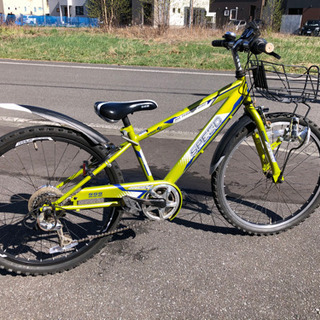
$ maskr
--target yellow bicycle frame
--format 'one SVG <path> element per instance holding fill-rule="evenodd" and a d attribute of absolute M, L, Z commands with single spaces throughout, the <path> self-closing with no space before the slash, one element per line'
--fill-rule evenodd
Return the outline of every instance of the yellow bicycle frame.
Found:
<path fill-rule="evenodd" d="M 180 190 L 174 183 L 182 176 L 217 135 L 238 110 L 242 104 L 257 126 L 257 129 L 253 136 L 253 139 L 260 158 L 263 172 L 272 171 L 273 181 L 277 184 L 281 171 L 277 163 L 272 150 L 277 147 L 270 144 L 265 128 L 265 124 L 252 102 L 245 77 L 243 77 L 212 94 L 143 131 L 137 134 L 132 126 L 125 127 L 121 129 L 123 136 L 127 141 L 120 145 L 117 151 L 109 155 L 109 157 L 88 175 L 81 180 L 78 184 L 53 203 L 57 210 L 76 210 L 116 206 L 121 205 L 121 199 L 125 196 L 143 199 L 147 192 L 155 186 L 162 184 L 169 184 Z M 224 100 L 225 100 L 221 106 L 195 138 L 191 144 L 178 161 L 169 172 L 163 180 L 154 180 L 153 176 L 143 153 L 140 142 L 194 115 L 215 105 Z M 107 167 L 112 166 L 112 162 L 122 155 L 122 154 L 132 146 L 142 169 L 147 181 L 100 186 L 82 188 L 89 180 Z M 82 169 L 56 187 L 59 188 L 82 174 Z M 87 203 L 79 204 L 79 201 L 103 198 L 103 202 L 91 204 Z M 72 205 L 60 205 L 67 198 L 71 200 Z M 110 201 L 105 201 L 109 199 L 113 199 Z"/>

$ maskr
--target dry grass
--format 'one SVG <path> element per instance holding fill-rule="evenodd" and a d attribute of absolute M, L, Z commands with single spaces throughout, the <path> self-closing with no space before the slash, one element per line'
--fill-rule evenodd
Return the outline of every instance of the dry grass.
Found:
<path fill-rule="evenodd" d="M 161 43 L 165 43 L 172 44 L 180 42 L 192 42 L 203 41 L 214 38 L 221 37 L 224 31 L 218 30 L 209 29 L 201 28 L 171 28 L 162 33 L 161 34 L 157 28 L 148 27 L 144 27 L 134 26 L 135 27 L 120 28 L 109 31 L 109 33 L 117 36 L 124 37 L 130 39 L 142 39 L 147 41 L 152 40 Z"/>
<path fill-rule="evenodd" d="M 171 28 L 162 33 L 157 29 L 149 27 L 136 27 L 119 28 L 105 31 L 97 28 L 65 28 L 0 26 L 0 58 L 44 60 L 95 63 L 152 66 L 207 69 L 212 70 L 230 70 L 234 69 L 233 61 L 228 51 L 222 48 L 211 48 L 211 41 L 215 39 L 221 39 L 225 31 L 199 28 Z M 276 51 L 283 57 L 282 62 L 286 64 L 301 64 L 305 65 L 320 64 L 320 56 L 317 51 L 320 47 L 320 37 L 303 37 L 264 32 L 262 36 L 275 45 Z M 275 59 L 265 55 L 261 58 L 275 61 Z M 245 55 L 241 54 L 241 58 L 245 59 Z"/>

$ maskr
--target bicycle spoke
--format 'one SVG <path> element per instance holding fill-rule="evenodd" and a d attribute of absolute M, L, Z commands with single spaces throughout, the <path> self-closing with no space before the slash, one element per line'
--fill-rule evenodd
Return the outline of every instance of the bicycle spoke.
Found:
<path fill-rule="evenodd" d="M 225 157 L 225 161 L 221 163 L 222 168 L 219 172 L 219 178 L 212 181 L 217 181 L 217 188 L 222 191 L 218 194 L 221 198 L 216 198 L 223 210 L 221 211 L 224 216 L 242 229 L 261 234 L 280 231 L 289 228 L 310 214 L 312 206 L 315 207 L 319 201 L 320 186 L 319 182 L 320 168 L 320 130 L 312 128 L 310 142 L 295 150 L 298 145 L 288 137 L 284 138 L 274 151 L 280 169 L 287 160 L 287 165 L 284 174 L 284 180 L 277 183 L 273 182 L 272 177 L 267 174 L 261 179 L 262 171 L 260 164 L 260 160 L 255 149 L 248 142 L 254 131 L 238 135 L 238 139 Z M 277 141 L 281 134 L 285 135 L 285 128 L 289 127 L 291 120 L 280 120 L 276 117 L 272 119 L 268 135 L 272 142 Z M 301 131 L 305 128 L 302 124 Z M 255 170 L 256 166 L 260 170 Z"/>
<path fill-rule="evenodd" d="M 77 134 L 72 133 L 72 130 L 59 127 L 35 127 L 35 130 L 28 130 L 20 129 L 6 138 L 12 145 L 2 150 L 0 141 L 0 164 L 1 168 L 0 177 L 4 183 L 0 186 L 0 254 L 3 253 L 2 260 L 8 256 L 15 264 L 15 268 L 19 267 L 23 269 L 26 264 L 30 267 L 24 272 L 37 272 L 42 265 L 47 265 L 50 270 L 56 270 L 62 261 L 71 266 L 75 264 L 74 256 L 80 256 L 89 251 L 95 252 L 103 243 L 103 239 L 94 241 L 78 243 L 76 246 L 50 253 L 54 247 L 64 246 L 55 227 L 63 226 L 61 230 L 66 239 L 77 240 L 100 234 L 102 230 L 107 231 L 118 223 L 119 214 L 116 208 L 96 208 L 92 210 L 84 210 L 72 212 L 55 211 L 53 206 L 44 213 L 40 209 L 44 204 L 48 205 L 60 197 L 63 189 L 67 190 L 83 179 L 82 175 L 77 176 L 58 190 L 54 187 L 77 173 L 85 160 L 101 162 L 104 157 L 104 151 L 98 147 L 92 146 Z M 116 183 L 124 182 L 116 165 L 99 172 L 99 178 L 93 177 L 90 182 L 92 185 Z M 31 143 L 35 131 L 38 131 L 37 139 Z"/>

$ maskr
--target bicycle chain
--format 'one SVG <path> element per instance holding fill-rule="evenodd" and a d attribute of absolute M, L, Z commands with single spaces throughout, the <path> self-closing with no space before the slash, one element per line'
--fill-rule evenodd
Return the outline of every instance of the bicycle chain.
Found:
<path fill-rule="evenodd" d="M 128 225 L 128 226 L 116 229 L 112 231 L 102 233 L 97 235 L 91 236 L 90 236 L 76 240 L 73 240 L 72 243 L 80 243 L 88 241 L 90 241 L 108 236 L 134 228 L 147 223 L 151 222 L 153 220 L 146 219 L 146 220 Z"/>
<path fill-rule="evenodd" d="M 135 228 L 143 224 L 151 222 L 153 220 L 147 219 L 142 221 L 131 224 L 125 227 L 120 228 L 110 231 L 106 232 L 96 235 L 86 237 L 76 240 L 72 240 L 71 243 L 80 243 L 102 238 L 108 236 L 131 229 L 131 228 Z M 36 200 L 40 201 L 41 203 L 41 200 L 48 202 L 49 199 L 49 203 L 55 201 L 60 197 L 58 196 L 51 195 L 47 196 L 49 195 L 45 193 L 44 194 L 40 194 Z"/>

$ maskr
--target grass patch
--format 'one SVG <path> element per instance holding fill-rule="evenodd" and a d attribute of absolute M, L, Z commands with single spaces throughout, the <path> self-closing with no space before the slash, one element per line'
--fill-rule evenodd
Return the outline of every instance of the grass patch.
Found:
<path fill-rule="evenodd" d="M 0 58 L 55 61 L 108 64 L 169 67 L 214 70 L 233 70 L 233 63 L 230 52 L 222 48 L 214 48 L 210 45 L 212 40 L 221 38 L 223 31 L 200 29 L 171 29 L 163 35 L 159 35 L 156 29 L 135 27 L 119 29 L 106 33 L 99 29 L 79 29 L 24 27 L 11 27 L 1 26 L 0 31 Z M 316 50 L 320 47 L 320 37 L 306 37 L 275 34 L 264 34 L 263 36 L 269 41 L 274 43 L 276 50 L 282 57 L 282 62 L 286 64 L 302 64 L 308 66 L 314 64 L 320 65 L 320 57 Z M 271 62 L 276 60 L 268 57 Z M 244 62 L 246 57 L 242 54 Z M 265 54 L 263 59 L 268 58 Z"/>

